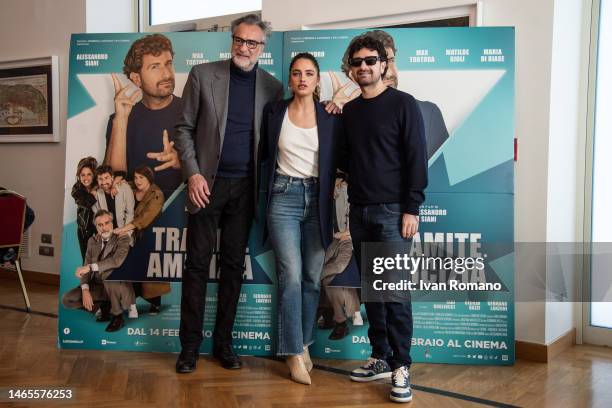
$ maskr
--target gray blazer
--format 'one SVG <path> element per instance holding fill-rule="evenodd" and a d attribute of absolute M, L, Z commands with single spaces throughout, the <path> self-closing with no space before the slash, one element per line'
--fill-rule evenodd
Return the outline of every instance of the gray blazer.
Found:
<path fill-rule="evenodd" d="M 134 215 L 135 200 L 133 191 L 128 183 L 119 183 L 117 186 L 117 194 L 114 199 L 115 203 L 115 214 L 117 225 L 118 227 L 122 227 L 132 222 Z M 108 204 L 106 200 L 106 197 L 101 187 L 96 190 L 96 203 L 91 207 L 94 214 L 101 209 L 108 210 Z"/>
<path fill-rule="evenodd" d="M 100 234 L 96 234 L 89 239 L 84 264 L 97 264 L 99 277 L 102 281 L 106 280 L 112 273 L 116 269 L 122 265 L 128 254 L 130 246 L 130 239 L 125 235 L 120 237 L 114 234 L 112 234 L 104 249 L 104 251 L 101 255 L 102 241 Z M 88 284 L 92 278 L 92 271 L 81 277 L 80 284 Z"/>
<path fill-rule="evenodd" d="M 195 65 L 191 70 L 186 83 L 182 97 L 184 101 L 184 109 L 175 127 L 174 146 L 178 153 L 181 162 L 183 177 L 187 178 L 198 173 L 204 176 L 211 191 L 214 183 L 224 139 L 227 120 L 230 71 L 230 60 Z M 253 163 L 258 163 L 258 148 L 260 137 L 260 128 L 263 109 L 266 104 L 271 101 L 281 99 L 283 95 L 283 88 L 281 82 L 262 69 L 257 67 L 255 93 L 254 120 Z M 254 200 L 257 200 L 259 169 L 255 165 L 254 172 Z M 187 197 L 187 207 L 191 214 L 195 213 L 200 210 Z"/>

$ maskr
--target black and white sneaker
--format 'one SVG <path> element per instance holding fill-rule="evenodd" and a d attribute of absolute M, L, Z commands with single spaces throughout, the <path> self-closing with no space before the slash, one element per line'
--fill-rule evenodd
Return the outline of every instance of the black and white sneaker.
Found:
<path fill-rule="evenodd" d="M 351 371 L 350 378 L 352 381 L 361 382 L 367 382 L 385 378 L 391 377 L 392 371 L 388 363 L 384 360 L 370 357 L 365 365 L 356 369 Z"/>
<path fill-rule="evenodd" d="M 412 399 L 412 394 L 410 384 L 410 377 L 408 369 L 405 365 L 393 370 L 392 377 L 392 388 L 390 393 L 390 397 L 391 401 L 398 402 L 410 402 Z"/>

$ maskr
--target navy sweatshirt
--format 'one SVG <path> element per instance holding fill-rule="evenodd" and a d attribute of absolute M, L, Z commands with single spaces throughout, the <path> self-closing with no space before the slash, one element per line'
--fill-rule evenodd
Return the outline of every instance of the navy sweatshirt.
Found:
<path fill-rule="evenodd" d="M 235 66 L 233 61 L 230 65 L 230 75 L 227 122 L 218 170 L 218 176 L 239 178 L 249 176 L 253 168 L 253 142 L 255 86 L 257 65 L 250 71 L 246 72 Z"/>
<path fill-rule="evenodd" d="M 346 163 L 349 176 L 348 185 L 349 202 L 354 205 L 362 205 L 398 203 L 402 205 L 402 212 L 417 215 L 421 203 L 425 200 L 424 190 L 428 184 L 427 169 L 427 157 L 423 123 L 420 111 L 413 96 L 392 88 L 388 88 L 375 98 L 365 99 L 361 96 L 346 104 L 343 110 L 344 142 L 341 150 L 344 156 L 340 161 Z"/>

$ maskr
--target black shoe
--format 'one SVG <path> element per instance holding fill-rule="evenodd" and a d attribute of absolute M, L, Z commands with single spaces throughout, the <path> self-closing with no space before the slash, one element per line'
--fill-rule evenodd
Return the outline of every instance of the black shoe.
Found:
<path fill-rule="evenodd" d="M 153 304 L 151 304 L 148 313 L 150 315 L 156 315 L 160 312 L 161 308 L 161 306 Z"/>
<path fill-rule="evenodd" d="M 339 340 L 345 337 L 349 334 L 349 328 L 346 321 L 345 321 L 341 323 L 336 323 L 336 324 L 333 330 L 330 334 L 328 338 L 331 340 Z"/>
<path fill-rule="evenodd" d="M 104 304 L 103 304 L 99 306 L 99 313 L 96 313 L 96 322 L 107 322 L 111 321 L 112 316 L 110 312 L 110 304 L 108 307 Z"/>
<path fill-rule="evenodd" d="M 328 320 L 323 316 L 317 321 L 317 327 L 322 330 L 331 329 L 335 327 L 335 323 L 332 319 Z"/>
<path fill-rule="evenodd" d="M 327 329 L 331 329 L 334 327 L 335 323 L 333 319 L 333 309 L 329 308 L 325 308 L 319 311 L 319 316 L 317 320 L 317 327 L 322 330 Z"/>
<path fill-rule="evenodd" d="M 120 330 L 123 326 L 124 328 L 124 321 L 122 315 L 118 315 L 112 317 L 111 321 L 105 330 L 108 332 L 114 332 Z"/>
<path fill-rule="evenodd" d="M 231 345 L 232 344 L 220 346 L 218 347 L 214 347 L 213 355 L 221 364 L 223 368 L 230 369 L 239 369 L 242 367 L 242 363 L 238 355 L 235 354 Z"/>
<path fill-rule="evenodd" d="M 195 351 L 189 350 L 182 350 L 177 359 L 175 367 L 177 373 L 189 373 L 193 372 L 196 368 L 197 361 L 199 358 L 199 353 Z"/>

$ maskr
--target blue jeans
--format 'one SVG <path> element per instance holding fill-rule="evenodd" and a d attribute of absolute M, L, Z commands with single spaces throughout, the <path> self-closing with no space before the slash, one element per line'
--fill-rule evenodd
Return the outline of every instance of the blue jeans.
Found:
<path fill-rule="evenodd" d="M 387 360 L 391 368 L 395 369 L 401 366 L 411 366 L 410 350 L 413 331 L 413 323 L 411 301 L 401 303 L 397 302 L 365 302 L 366 312 L 369 324 L 368 335 L 372 348 L 372 357 Z M 402 216 L 399 204 L 375 204 L 366 206 L 350 205 L 350 230 L 357 262 L 361 270 L 361 242 L 410 242 L 411 239 L 405 239 L 401 236 Z"/>
<path fill-rule="evenodd" d="M 322 243 L 318 209 L 319 187 L 318 178 L 303 179 L 276 174 L 272 188 L 267 217 L 269 234 L 276 261 L 276 270 L 278 278 L 278 331 L 279 337 L 277 355 L 295 355 L 303 353 L 303 347 L 312 344 L 314 340 L 315 321 L 320 292 L 320 279 L 324 263 L 325 251 Z"/>

